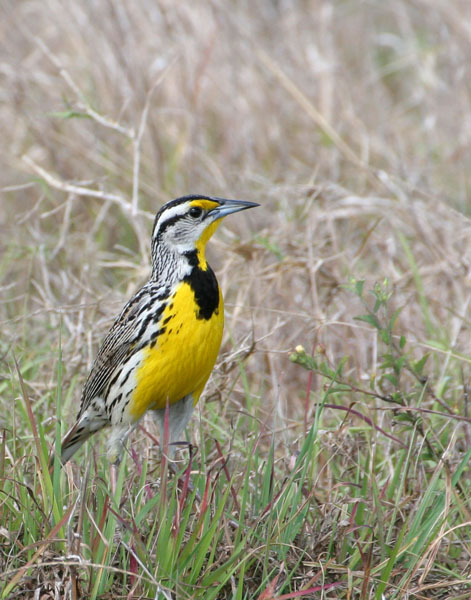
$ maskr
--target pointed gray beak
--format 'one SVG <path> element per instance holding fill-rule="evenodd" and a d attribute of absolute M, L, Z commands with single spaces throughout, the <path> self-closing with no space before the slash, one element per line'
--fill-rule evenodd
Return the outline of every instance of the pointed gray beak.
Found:
<path fill-rule="evenodd" d="M 257 203 L 246 201 L 226 199 L 215 197 L 211 197 L 211 200 L 217 201 L 220 205 L 212 210 L 206 215 L 214 220 L 216 220 L 225 217 L 230 214 L 251 208 L 261 206 Z"/>

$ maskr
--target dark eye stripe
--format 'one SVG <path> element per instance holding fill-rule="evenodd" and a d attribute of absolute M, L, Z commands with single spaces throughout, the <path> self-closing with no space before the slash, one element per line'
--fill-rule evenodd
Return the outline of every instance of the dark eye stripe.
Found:
<path fill-rule="evenodd" d="M 160 235 L 164 233 L 167 228 L 173 225 L 183 217 L 185 215 L 177 215 L 173 217 L 172 217 L 160 224 L 156 235 Z"/>

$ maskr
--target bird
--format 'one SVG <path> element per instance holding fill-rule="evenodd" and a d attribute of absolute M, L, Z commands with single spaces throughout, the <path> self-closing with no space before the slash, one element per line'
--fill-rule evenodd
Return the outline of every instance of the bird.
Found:
<path fill-rule="evenodd" d="M 168 410 L 168 441 L 169 455 L 174 456 L 173 448 L 186 427 L 214 367 L 221 344 L 224 324 L 223 297 L 216 277 L 206 259 L 206 245 L 224 217 L 260 205 L 254 202 L 201 195 L 188 195 L 167 202 L 156 214 L 151 237 L 151 273 L 147 282 L 131 297 L 115 320 L 102 342 L 82 391 L 80 407 L 75 423 L 62 440 L 60 456 L 62 464 L 66 463 L 90 436 L 107 426 L 111 428 L 107 443 L 107 458 L 116 468 L 121 461 L 128 436 L 146 413 L 150 412 L 159 424 L 162 440 Z"/>

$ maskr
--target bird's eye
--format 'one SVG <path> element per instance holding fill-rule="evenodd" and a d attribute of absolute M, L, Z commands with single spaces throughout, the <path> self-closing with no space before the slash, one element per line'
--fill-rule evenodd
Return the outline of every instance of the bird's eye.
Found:
<path fill-rule="evenodd" d="M 189 211 L 189 215 L 193 218 L 197 218 L 201 216 L 202 212 L 203 212 L 201 208 L 197 207 L 191 207 Z"/>

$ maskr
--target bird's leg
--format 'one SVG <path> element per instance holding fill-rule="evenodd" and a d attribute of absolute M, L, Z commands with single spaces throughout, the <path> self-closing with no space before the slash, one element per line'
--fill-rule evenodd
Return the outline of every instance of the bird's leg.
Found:
<path fill-rule="evenodd" d="M 119 461 L 117 464 L 116 462 L 111 464 L 110 471 L 110 482 L 111 494 L 114 498 L 116 491 L 118 474 L 119 470 Z"/>
<path fill-rule="evenodd" d="M 152 415 L 159 425 L 160 431 L 160 437 L 161 451 L 167 451 L 167 456 L 171 465 L 175 462 L 173 460 L 176 448 L 175 444 L 181 440 L 179 439 L 183 433 L 192 415 L 194 406 L 193 396 L 189 394 L 179 401 L 168 406 L 168 432 L 166 432 L 165 418 L 166 408 L 151 411 Z M 163 440 L 167 437 L 168 441 L 168 449 L 164 449 L 163 444 Z"/>
<path fill-rule="evenodd" d="M 115 495 L 119 468 L 123 453 L 125 444 L 130 434 L 138 423 L 134 423 L 132 424 L 128 424 L 114 425 L 108 440 L 107 447 L 107 456 L 111 465 L 110 478 L 110 483 L 112 494 Z"/>
<path fill-rule="evenodd" d="M 152 415 L 158 424 L 160 431 L 160 443 L 162 456 L 165 452 L 168 459 L 168 468 L 175 477 L 177 470 L 177 464 L 174 458 L 177 443 L 182 442 L 181 437 L 192 415 L 194 407 L 194 400 L 192 394 L 186 396 L 181 400 L 176 403 L 169 405 L 167 410 L 167 408 L 151 411 Z M 168 431 L 166 432 L 166 428 L 165 417 L 168 409 Z M 187 485 L 191 493 L 194 488 L 190 480 Z M 167 448 L 164 447 L 164 440 L 167 438 L 168 444 Z M 190 453 L 191 451 L 191 443 L 190 445 Z M 197 497 L 199 500 L 199 493 Z"/>

